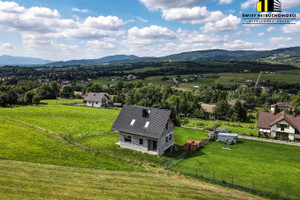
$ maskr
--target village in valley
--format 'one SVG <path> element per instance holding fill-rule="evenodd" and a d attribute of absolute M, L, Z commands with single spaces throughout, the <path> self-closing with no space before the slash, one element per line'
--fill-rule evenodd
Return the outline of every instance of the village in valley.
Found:
<path fill-rule="evenodd" d="M 14 123 L 40 130 L 50 136 L 66 142 L 82 152 L 78 154 L 62 153 L 70 157 L 65 161 L 66 165 L 95 167 L 100 169 L 133 171 L 162 169 L 244 191 L 269 197 L 273 195 L 277 198 L 285 198 L 285 193 L 297 197 L 298 187 L 292 186 L 298 181 L 298 176 L 288 179 L 280 174 L 282 169 L 299 164 L 291 152 L 298 152 L 300 144 L 300 103 L 299 84 L 292 79 L 287 82 L 272 81 L 277 77 L 290 71 L 266 72 L 254 72 L 244 69 L 229 75 L 237 78 L 233 81 L 225 78 L 227 73 L 197 73 L 190 75 L 152 76 L 141 78 L 143 74 L 132 74 L 132 70 L 125 75 L 115 76 L 108 71 L 107 76 L 103 77 L 104 72 L 96 71 L 92 75 L 88 72 L 79 73 L 80 68 L 68 74 L 54 70 L 50 72 L 38 68 L 34 71 L 19 67 L 26 73 L 31 74 L 28 81 L 21 76 L 12 76 L 9 67 L 5 65 L 1 85 L 1 113 L 0 120 L 9 127 Z M 94 158 L 88 162 L 76 157 L 82 154 L 92 154 Z M 53 162 L 44 160 L 37 161 L 34 157 L 29 156 L 27 160 L 37 162 L 53 164 Z M 267 171 L 253 170 L 262 166 L 269 167 Z M 291 77 L 300 75 L 291 71 Z M 5 156 L 10 157 L 9 151 Z M 279 185 L 277 179 L 282 180 Z"/>
<path fill-rule="evenodd" d="M 197 0 L 123 0 L 71 1 L 67 0 L 53 1 L 42 0 L 34 1 L 0 0 L 0 200 L 166 200 L 300 200 L 300 39 L 299 0 L 219 0 L 215 1 Z"/>

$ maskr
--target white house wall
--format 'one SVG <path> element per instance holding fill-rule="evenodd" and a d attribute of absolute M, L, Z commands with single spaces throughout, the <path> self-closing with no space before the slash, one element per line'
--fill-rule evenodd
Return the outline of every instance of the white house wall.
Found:
<path fill-rule="evenodd" d="M 284 120 L 281 121 L 276 124 L 274 124 L 271 128 L 271 136 L 274 137 L 276 136 L 276 132 L 282 132 L 289 134 L 289 140 L 294 140 L 295 138 L 295 130 L 289 123 Z M 280 126 L 281 125 L 289 125 L 289 128 L 284 130 L 284 131 L 281 130 L 281 128 L 277 128 L 278 123 Z"/>

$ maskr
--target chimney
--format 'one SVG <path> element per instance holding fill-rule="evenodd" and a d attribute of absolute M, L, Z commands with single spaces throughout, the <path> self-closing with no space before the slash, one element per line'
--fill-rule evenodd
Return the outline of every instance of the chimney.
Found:
<path fill-rule="evenodd" d="M 148 118 L 149 117 L 149 113 L 150 113 L 147 109 L 143 109 L 142 112 L 143 119 L 144 118 Z"/>
<path fill-rule="evenodd" d="M 296 113 L 293 113 L 293 117 L 296 118 Z"/>
<path fill-rule="evenodd" d="M 274 117 L 276 114 L 275 110 L 273 113 Z"/>

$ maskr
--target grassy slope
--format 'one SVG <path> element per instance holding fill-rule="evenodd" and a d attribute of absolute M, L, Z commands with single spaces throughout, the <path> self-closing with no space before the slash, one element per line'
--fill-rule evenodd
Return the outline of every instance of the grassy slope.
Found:
<path fill-rule="evenodd" d="M 160 175 L 132 172 L 105 171 L 55 166 L 51 165 L 32 164 L 24 162 L 6 161 L 0 160 L 0 189 L 1 199 L 93 199 L 260 199 L 262 198 L 245 193 L 218 186 L 196 181 L 179 176 L 159 174 Z"/>
<path fill-rule="evenodd" d="M 134 169 L 130 163 L 143 166 L 148 170 L 148 166 L 155 168 L 159 171 L 164 161 L 173 158 L 169 157 L 158 157 L 124 149 L 119 149 L 114 143 L 118 141 L 118 134 L 108 131 L 119 111 L 117 110 L 111 110 L 87 108 L 53 105 L 38 107 L 0 108 L 0 115 L 4 115 L 16 119 L 66 135 L 74 137 L 76 141 L 86 145 L 92 146 L 104 151 L 99 157 L 110 155 L 107 160 L 112 159 L 115 164 L 114 169 L 123 167 L 123 162 L 129 164 L 127 169 L 125 168 L 121 170 L 140 170 L 140 168 Z M 275 145 L 267 143 L 262 143 L 254 141 L 242 141 L 244 142 L 232 147 L 233 149 L 238 148 L 232 151 L 221 150 L 222 144 L 212 143 L 183 162 L 187 170 L 190 167 L 194 168 L 200 159 L 202 164 L 196 167 L 204 167 L 208 170 L 216 169 L 223 174 L 227 174 L 228 170 L 237 177 L 242 177 L 251 180 L 258 178 L 262 183 L 275 187 L 275 182 L 280 187 L 288 187 L 294 190 L 294 186 L 299 184 L 300 182 L 295 173 L 300 173 L 300 160 L 293 156 L 299 154 L 300 148 L 282 145 Z M 176 130 L 175 143 L 182 144 L 188 139 L 199 139 L 207 137 L 207 132 L 202 131 L 179 128 Z M 87 165 L 87 167 L 96 166 L 99 168 L 96 161 L 94 163 Z M 102 164 L 108 166 L 110 162 L 105 162 L 105 156 Z M 101 159 L 96 157 L 89 157 L 92 159 Z M 10 128 L 3 128 L 4 131 Z M 14 141 L 12 136 L 11 141 Z M 6 159 L 11 159 L 7 156 Z M 21 132 L 27 132 L 27 130 Z"/>
<path fill-rule="evenodd" d="M 15 160 L 51 164 L 57 164 L 66 166 L 89 167 L 102 169 L 121 170 L 130 170 L 145 171 L 142 168 L 122 161 L 100 153 L 96 154 L 74 147 L 62 140 L 54 137 L 45 133 L 14 122 L 11 122 L 6 120 L 0 119 L 0 151 L 0 158 L 3 159 Z"/>
<path fill-rule="evenodd" d="M 234 182 L 252 188 L 254 180 L 256 188 L 268 191 L 275 192 L 278 186 L 278 192 L 285 195 L 289 193 L 290 196 L 299 195 L 300 171 L 300 156 L 296 156 L 300 154 L 300 148 L 298 147 L 260 142 L 245 140 L 240 140 L 240 142 L 233 146 L 227 146 L 218 142 L 209 143 L 205 148 L 197 152 L 187 159 L 182 161 L 180 165 L 176 166 L 177 170 L 181 170 L 195 174 L 196 167 L 199 173 L 203 173 L 204 175 L 213 178 L 213 172 L 216 172 L 216 179 L 231 182 L 234 176 Z M 231 148 L 231 151 L 222 149 L 222 147 L 227 147 Z"/>

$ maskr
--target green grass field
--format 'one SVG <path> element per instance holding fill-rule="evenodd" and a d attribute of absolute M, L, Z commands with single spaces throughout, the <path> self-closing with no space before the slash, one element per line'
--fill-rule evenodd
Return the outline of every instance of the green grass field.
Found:
<path fill-rule="evenodd" d="M 196 128 L 201 128 L 205 130 L 216 129 L 221 128 L 225 128 L 229 130 L 233 133 L 237 133 L 242 135 L 246 135 L 250 136 L 251 135 L 258 136 L 258 132 L 257 125 L 256 127 L 257 122 L 256 120 L 249 122 L 245 123 L 237 122 L 231 122 L 215 120 L 206 120 L 191 118 L 187 118 L 187 123 L 184 124 L 184 126 Z"/>
<path fill-rule="evenodd" d="M 178 88 L 183 90 L 188 89 L 194 89 L 194 86 L 201 86 L 201 87 L 205 86 L 210 87 L 218 85 L 216 84 L 221 84 L 225 86 L 231 86 L 237 84 L 241 85 L 246 83 L 246 79 L 251 78 L 255 84 L 260 73 L 217 73 L 215 74 L 205 74 L 209 77 L 205 78 L 200 78 L 193 82 L 183 83 L 178 84 Z M 288 71 L 279 71 L 274 74 L 263 74 L 259 82 L 270 80 L 272 82 L 279 81 L 277 82 L 295 83 L 299 83 L 300 77 L 300 70 L 292 70 Z M 153 76 L 145 78 L 146 79 L 142 80 L 137 79 L 129 82 L 135 82 L 142 81 L 143 84 L 146 85 L 150 83 L 162 85 L 175 85 L 170 82 L 160 80 L 165 76 Z M 104 84 L 108 83 L 109 84 L 114 84 L 118 81 L 111 81 L 111 77 L 99 77 L 95 82 L 100 82 Z M 143 68 L 139 69 L 131 70 L 131 72 L 138 71 L 143 71 L 153 69 L 151 68 Z M 189 75 L 181 75 L 181 78 L 186 78 L 195 74 Z M 118 80 L 122 79 L 119 77 L 114 77 Z M 172 77 L 171 75 L 167 77 Z"/>
<path fill-rule="evenodd" d="M 190 173 L 195 174 L 197 168 L 197 173 L 213 179 L 215 172 L 215 178 L 219 180 L 224 180 L 231 183 L 233 178 L 234 183 L 251 188 L 253 187 L 253 181 L 256 189 L 275 193 L 277 188 L 279 193 L 285 196 L 287 195 L 299 198 L 300 168 L 300 157 L 295 155 L 300 155 L 300 148 L 292 146 L 260 142 L 240 139 L 240 142 L 232 146 L 228 146 L 218 142 L 212 142 L 200 151 L 198 151 L 175 167 L 176 170 L 178 170 Z M 232 150 L 224 150 L 222 147 L 230 148 Z"/>
<path fill-rule="evenodd" d="M 118 134 L 109 130 L 119 113 L 119 110 L 103 109 L 57 105 L 53 102 L 47 101 L 50 105 L 7 108 L 0 108 L 0 116 L 2 116 L 45 129 L 40 131 L 22 124 L 1 119 L 0 133 L 1 145 L 0 158 L 7 160 L 15 160 L 39 163 L 90 168 L 130 171 L 145 171 L 153 173 L 164 173 L 163 165 L 165 161 L 172 161 L 177 158 L 163 156 L 159 157 L 146 154 L 126 149 L 120 149 L 115 144 L 119 139 Z M 290 195 L 295 195 L 299 193 L 297 189 L 300 182 L 298 174 L 300 173 L 300 157 L 294 156 L 300 154 L 300 148 L 296 147 L 252 141 L 243 140 L 235 146 L 230 146 L 231 151 L 220 149 L 225 145 L 218 143 L 211 143 L 203 149 L 195 153 L 186 159 L 182 161 L 178 169 L 182 169 L 182 166 L 186 170 L 198 168 L 209 172 L 217 171 L 219 176 L 226 178 L 233 176 L 249 182 L 253 180 L 258 180 L 257 187 L 261 184 L 264 189 L 273 189 L 277 187 L 291 192 Z M 189 139 L 193 139 L 200 140 L 207 137 L 207 132 L 205 131 L 181 128 L 175 128 L 175 144 L 183 145 Z M 97 152 L 84 150 L 71 145 L 65 141 L 47 134 L 47 131 L 52 131 L 70 138 L 77 143 L 86 147 L 88 146 L 97 150 Z M 249 126 L 253 126 L 254 123 L 242 123 L 243 128 Z M 199 123 L 195 120 L 191 119 L 189 123 Z M 221 127 L 226 124 L 222 122 Z M 206 121 L 209 122 L 214 123 L 214 121 Z"/>
<path fill-rule="evenodd" d="M 1 140 L 0 145 L 1 152 L 0 153 L 0 158 L 2 159 L 24 161 L 48 164 L 55 164 L 67 166 L 85 167 L 102 169 L 119 170 L 131 170 L 144 171 L 144 169 L 140 167 L 112 157 L 108 154 L 102 153 L 95 153 L 74 147 L 65 141 L 50 135 L 45 134 L 45 133 L 23 125 L 21 124 L 2 119 L 0 117 L 0 136 Z"/>
<path fill-rule="evenodd" d="M 185 178 L 182 176 L 162 174 L 154 174 L 134 172 L 108 171 L 67 167 L 48 165 L 34 164 L 25 162 L 21 162 L 0 160 L 0 191 L 1 199 L 11 200 L 20 199 L 28 200 L 37 199 L 60 199 L 64 200 L 77 199 L 125 199 L 201 199 L 205 200 L 212 199 L 226 199 L 230 200 L 241 199 L 262 199 L 262 198 L 242 192 Z"/>

